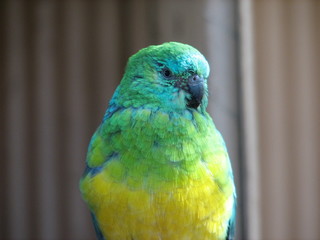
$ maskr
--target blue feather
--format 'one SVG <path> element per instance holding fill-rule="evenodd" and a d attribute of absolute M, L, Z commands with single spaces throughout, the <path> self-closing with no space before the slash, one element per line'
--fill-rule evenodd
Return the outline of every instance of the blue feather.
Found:
<path fill-rule="evenodd" d="M 101 172 L 101 171 L 103 168 L 103 166 L 94 167 L 92 168 L 87 165 L 86 166 L 83 176 L 85 176 L 89 174 L 90 174 L 92 178 L 94 176 L 96 175 Z"/>
<path fill-rule="evenodd" d="M 98 225 L 98 223 L 94 214 L 92 212 L 91 214 L 93 221 L 94 226 L 97 237 L 98 240 L 106 240 L 103 235 Z"/>
<path fill-rule="evenodd" d="M 234 198 L 234 202 L 232 214 L 231 218 L 230 218 L 228 227 L 226 240 L 232 240 L 234 239 L 235 231 L 236 214 L 236 195 Z"/>

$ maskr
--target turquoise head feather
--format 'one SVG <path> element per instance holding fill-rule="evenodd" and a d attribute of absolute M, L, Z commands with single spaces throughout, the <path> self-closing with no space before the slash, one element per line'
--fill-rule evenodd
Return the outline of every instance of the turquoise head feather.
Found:
<path fill-rule="evenodd" d="M 126 107 L 138 107 L 143 106 L 153 108 L 159 108 L 178 111 L 184 110 L 188 107 L 195 108 L 199 107 L 204 110 L 207 105 L 207 79 L 209 75 L 209 66 L 205 58 L 197 49 L 185 44 L 174 42 L 169 42 L 161 45 L 150 46 L 139 51 L 130 58 L 127 64 L 124 76 L 118 88 L 113 100 L 118 105 Z"/>

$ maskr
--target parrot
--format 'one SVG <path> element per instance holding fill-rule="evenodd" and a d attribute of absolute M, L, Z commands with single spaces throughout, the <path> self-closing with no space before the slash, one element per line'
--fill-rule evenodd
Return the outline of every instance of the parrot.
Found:
<path fill-rule="evenodd" d="M 234 238 L 236 207 L 236 191 L 231 163 L 224 140 L 206 110 L 208 103 L 208 86 L 207 82 L 210 70 L 207 60 L 197 49 L 187 44 L 176 42 L 166 42 L 159 45 L 151 45 L 140 50 L 129 58 L 123 76 L 110 101 L 101 123 L 93 135 L 89 144 L 86 159 L 86 167 L 79 184 L 82 197 L 90 211 L 98 240 L 229 240 Z"/>

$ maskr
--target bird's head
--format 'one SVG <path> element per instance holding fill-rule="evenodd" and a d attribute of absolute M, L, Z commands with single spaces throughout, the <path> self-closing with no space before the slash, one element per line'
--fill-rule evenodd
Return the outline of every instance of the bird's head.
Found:
<path fill-rule="evenodd" d="M 197 50 L 189 45 L 175 42 L 169 42 L 159 45 L 155 45 L 142 49 L 131 57 L 128 62 L 124 76 L 114 97 L 117 102 L 125 107 L 142 107 L 159 108 L 171 110 L 184 110 L 188 108 L 205 110 L 207 103 L 207 80 L 209 73 L 209 66 L 204 56 Z"/>

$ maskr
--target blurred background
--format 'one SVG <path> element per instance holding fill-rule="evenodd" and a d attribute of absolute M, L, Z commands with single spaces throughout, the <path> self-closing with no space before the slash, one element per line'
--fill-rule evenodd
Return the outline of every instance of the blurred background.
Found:
<path fill-rule="evenodd" d="M 194 46 L 206 56 L 211 66 L 209 111 L 225 138 L 233 163 L 238 194 L 237 239 L 268 240 L 320 240 L 320 93 L 320 1 L 316 0 L 140 0 L 107 0 L 23 1 L 7 0 L 0 3 L 0 137 L 0 240 L 34 240 L 95 239 L 89 212 L 82 200 L 78 188 L 78 182 L 85 166 L 84 161 L 89 140 L 101 120 L 114 90 L 121 78 L 128 57 L 143 47 L 168 41 L 180 41 Z"/>

